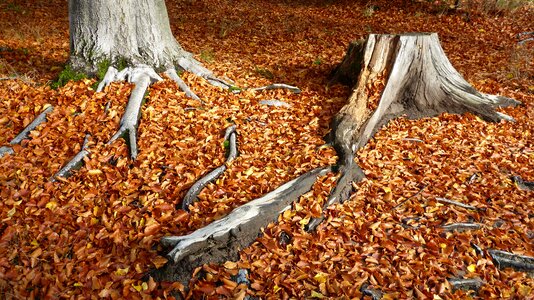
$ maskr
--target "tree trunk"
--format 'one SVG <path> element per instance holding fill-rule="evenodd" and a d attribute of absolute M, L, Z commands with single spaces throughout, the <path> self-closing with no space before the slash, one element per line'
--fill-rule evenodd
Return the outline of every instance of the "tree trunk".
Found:
<path fill-rule="evenodd" d="M 334 146 L 339 156 L 338 167 L 332 168 L 341 174 L 325 206 L 346 200 L 352 192 L 353 183 L 365 178 L 363 172 L 353 160 L 358 149 L 364 146 L 380 127 L 390 120 L 403 115 L 412 118 L 417 118 L 436 115 L 442 112 L 458 113 L 471 112 L 491 121 L 507 120 L 514 121 L 511 117 L 493 110 L 499 106 L 514 105 L 520 103 L 512 99 L 479 93 L 463 79 L 450 63 L 440 45 L 437 34 L 372 35 L 364 42 L 359 42 L 351 45 L 345 58 L 333 74 L 334 80 L 355 84 L 347 103 L 335 117 L 329 139 Z M 319 172 L 328 172 L 330 168 L 312 171 L 266 195 L 232 211 L 228 216 L 188 235 L 176 237 L 163 237 L 162 244 L 175 248 L 167 254 L 171 260 L 167 266 L 155 274 L 158 279 L 179 280 L 186 285 L 188 272 L 205 263 L 221 263 L 236 256 L 236 249 L 250 243 L 256 236 L 262 226 L 275 219 L 278 214 L 311 187 Z M 322 222 L 323 218 L 310 220 L 307 230 L 313 230 Z"/>
<path fill-rule="evenodd" d="M 180 58 L 188 55 L 174 38 L 171 31 L 165 3 L 164 0 L 123 0 L 119 1 L 101 0 L 69 0 L 70 41 L 71 63 L 74 69 L 94 74 L 98 69 L 110 65 L 120 66 L 144 64 L 159 71 L 174 68 Z"/>

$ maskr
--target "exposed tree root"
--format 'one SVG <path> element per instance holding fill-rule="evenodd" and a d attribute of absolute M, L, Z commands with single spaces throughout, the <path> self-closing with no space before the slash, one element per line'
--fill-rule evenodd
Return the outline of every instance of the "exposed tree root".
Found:
<path fill-rule="evenodd" d="M 226 164 L 230 163 L 236 158 L 238 154 L 237 150 L 236 135 L 236 126 L 232 125 L 226 129 L 225 136 L 225 144 L 228 143 L 228 149 L 226 157 L 226 163 L 213 170 L 193 184 L 186 194 L 182 202 L 182 209 L 189 212 L 189 206 L 196 202 L 197 197 L 206 185 L 214 181 L 221 175 L 225 172 L 227 168 Z"/>
<path fill-rule="evenodd" d="M 513 176 L 512 179 L 520 190 L 529 191 L 534 191 L 534 182 L 528 181 L 523 180 L 520 176 Z"/>
<path fill-rule="evenodd" d="M 470 230 L 476 230 L 480 229 L 483 225 L 476 223 L 453 223 L 451 224 L 447 224 L 440 227 L 446 231 L 453 231 L 462 232 Z"/>
<path fill-rule="evenodd" d="M 217 263 L 236 258 L 239 250 L 247 246 L 256 239 L 260 232 L 260 229 L 276 219 L 280 213 L 290 208 L 290 204 L 311 189 L 317 178 L 331 171 L 331 167 L 322 167 L 311 171 L 285 184 L 265 195 L 235 209 L 225 217 L 216 221 L 185 236 L 171 236 L 162 238 L 161 243 L 167 247 L 174 247 L 167 255 L 172 261 L 154 272 L 155 279 L 176 280 L 187 286 L 192 271 L 197 267 L 207 263 Z"/>
<path fill-rule="evenodd" d="M 360 288 L 361 293 L 362 291 L 363 296 L 369 296 L 374 300 L 378 300 L 382 299 L 383 295 L 381 291 L 376 289 L 370 288 L 368 284 L 363 284 Z"/>
<path fill-rule="evenodd" d="M 14 145 L 18 144 L 22 142 L 22 140 L 27 139 L 30 132 L 36 128 L 41 124 L 47 120 L 46 116 L 54 110 L 53 106 L 49 106 L 42 112 L 28 125 L 14 138 L 9 142 L 10 145 Z M 6 154 L 13 154 L 13 149 L 9 146 L 2 146 L 0 149 L 0 158 Z"/>
<path fill-rule="evenodd" d="M 494 110 L 500 106 L 516 105 L 520 102 L 508 98 L 480 93 L 467 83 L 449 62 L 440 45 L 436 34 L 373 35 L 364 42 L 350 48 L 344 60 L 332 78 L 354 83 L 353 93 L 346 104 L 334 119 L 328 141 L 334 146 L 339 158 L 336 168 L 325 167 L 313 170 L 283 185 L 274 191 L 233 210 L 229 215 L 187 235 L 165 237 L 160 240 L 165 247 L 174 247 L 168 254 L 170 261 L 161 269 L 154 271 L 155 279 L 177 280 L 186 285 L 193 269 L 203 264 L 222 262 L 236 257 L 239 250 L 253 241 L 260 232 L 260 228 L 272 221 L 302 194 L 310 189 L 317 177 L 334 169 L 339 172 L 340 176 L 324 207 L 345 201 L 353 191 L 354 184 L 364 178 L 364 173 L 354 161 L 356 152 L 368 142 L 378 130 L 390 120 L 400 116 L 415 118 L 434 116 L 443 112 L 456 113 L 471 112 L 491 121 L 514 120 L 510 117 Z M 276 88 L 286 88 L 297 93 L 301 91 L 288 85 L 275 84 L 251 90 L 259 91 Z M 186 70 L 197 74 L 203 74 L 203 69 L 198 69 L 196 65 L 186 61 L 180 64 Z M 469 209 L 478 210 L 478 208 L 445 199 L 438 202 L 456 205 Z M 323 217 L 310 220 L 307 230 L 313 230 L 323 221 Z M 451 225 L 445 229 L 457 230 L 474 225 Z M 363 291 L 374 298 L 380 296 L 363 287 Z M 200 75 L 206 79 L 212 75 Z"/>
<path fill-rule="evenodd" d="M 90 153 L 87 147 L 90 135 L 86 134 L 81 148 L 79 152 L 66 164 L 56 173 L 50 178 L 50 181 L 55 182 L 59 177 L 65 178 L 71 175 L 73 171 L 80 169 L 83 164 L 83 159 Z"/>
<path fill-rule="evenodd" d="M 216 77 L 210 70 L 206 68 L 199 62 L 192 58 L 188 57 L 183 57 L 178 60 L 178 65 L 182 69 L 205 79 L 214 86 L 220 87 L 224 89 L 230 89 L 233 85 L 221 79 Z"/>
<path fill-rule="evenodd" d="M 204 104 L 204 102 L 193 92 L 191 90 L 187 85 L 178 75 L 175 69 L 170 69 L 165 72 L 165 73 L 169 78 L 176 82 L 180 89 L 185 93 L 187 97 L 200 101 Z"/>
<path fill-rule="evenodd" d="M 496 263 L 498 268 L 502 269 L 510 267 L 518 271 L 524 271 L 534 275 L 534 257 L 527 256 L 515 254 L 508 252 L 497 250 L 492 249 L 487 251 L 491 257 Z"/>
<path fill-rule="evenodd" d="M 259 104 L 264 105 L 278 107 L 285 107 L 289 108 L 292 106 L 288 103 L 280 100 L 272 99 L 270 100 L 261 100 L 259 103 Z"/>
<path fill-rule="evenodd" d="M 265 90 L 282 89 L 286 89 L 294 93 L 294 94 L 298 94 L 301 93 L 301 90 L 297 87 L 285 84 L 273 84 L 269 85 L 250 89 L 252 91 L 261 91 Z"/>
<path fill-rule="evenodd" d="M 447 198 L 436 197 L 436 201 L 440 203 L 445 204 L 454 205 L 465 209 L 472 210 L 482 210 L 479 208 L 475 207 L 471 205 L 466 204 L 452 200 L 446 199 Z"/>
<path fill-rule="evenodd" d="M 480 278 L 450 278 L 448 280 L 451 286 L 453 291 L 458 290 L 462 290 L 467 291 L 471 290 L 478 291 L 479 289 L 484 283 Z"/>
<path fill-rule="evenodd" d="M 116 74 L 116 80 L 121 80 L 125 79 L 135 84 L 135 86 L 132 91 L 124 113 L 121 119 L 119 128 L 117 131 L 108 142 L 109 145 L 119 138 L 123 138 L 127 141 L 131 159 L 135 160 L 138 154 L 137 141 L 137 130 L 141 116 L 141 108 L 146 91 L 151 83 L 158 81 L 163 79 L 151 68 L 147 67 L 141 67 L 137 68 L 128 68 Z"/>

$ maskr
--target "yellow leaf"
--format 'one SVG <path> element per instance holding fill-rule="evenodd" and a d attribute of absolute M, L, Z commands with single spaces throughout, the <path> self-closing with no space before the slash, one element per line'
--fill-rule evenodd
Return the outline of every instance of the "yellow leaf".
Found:
<path fill-rule="evenodd" d="M 142 290 L 142 286 L 140 285 L 136 285 L 132 284 L 132 286 L 136 291 L 141 292 Z"/>
<path fill-rule="evenodd" d="M 7 217 L 11 217 L 16 213 L 16 209 L 14 206 L 12 209 L 8 211 L 7 215 L 9 216 Z"/>
<path fill-rule="evenodd" d="M 49 210 L 54 210 L 57 206 L 58 205 L 57 202 L 53 201 L 51 201 L 46 204 L 46 208 L 51 209 Z"/>
<path fill-rule="evenodd" d="M 440 248 L 445 249 L 447 246 L 447 244 L 443 243 L 441 243 L 439 244 Z"/>
<path fill-rule="evenodd" d="M 276 284 L 273 288 L 274 293 L 277 293 L 281 288 L 277 285 Z"/>
<path fill-rule="evenodd" d="M 290 220 L 295 214 L 296 213 L 289 209 L 283 212 L 283 219 L 286 220 Z"/>
<path fill-rule="evenodd" d="M 391 193 L 391 188 L 389 187 L 383 187 L 384 192 L 387 193 Z"/>
<path fill-rule="evenodd" d="M 319 283 L 325 283 L 327 279 L 327 277 L 328 275 L 324 273 L 320 272 L 314 276 L 314 279 Z"/>
<path fill-rule="evenodd" d="M 304 226 L 308 224 L 310 220 L 310 217 L 306 217 L 306 218 L 300 220 L 299 223 L 301 226 Z"/>
<path fill-rule="evenodd" d="M 224 263 L 224 267 L 227 269 L 231 269 L 230 270 L 238 268 L 237 267 L 237 263 L 230 261 L 226 261 L 228 262 Z"/>
<path fill-rule="evenodd" d="M 82 287 L 83 285 L 81 283 L 77 282 L 72 285 L 75 287 Z"/>
<path fill-rule="evenodd" d="M 115 272 L 115 274 L 119 276 L 123 276 L 127 274 L 129 270 L 129 267 L 125 267 L 127 268 L 118 268 Z"/>
<path fill-rule="evenodd" d="M 145 282 L 144 281 L 141 285 L 143 290 L 147 290 L 148 288 L 148 284 Z"/>
<path fill-rule="evenodd" d="M 476 268 L 476 265 L 474 264 L 472 264 L 467 267 L 467 268 L 469 272 L 475 272 Z"/>
<path fill-rule="evenodd" d="M 248 176 L 252 175 L 254 171 L 254 167 L 251 167 L 245 171 L 244 174 Z"/>
<path fill-rule="evenodd" d="M 92 169 L 94 170 L 90 170 L 86 173 L 88 173 L 88 175 L 98 175 L 102 174 L 102 171 L 98 169 Z"/>
<path fill-rule="evenodd" d="M 313 298 L 323 299 L 324 297 L 324 295 L 318 292 L 314 291 L 312 291 L 310 297 Z"/>

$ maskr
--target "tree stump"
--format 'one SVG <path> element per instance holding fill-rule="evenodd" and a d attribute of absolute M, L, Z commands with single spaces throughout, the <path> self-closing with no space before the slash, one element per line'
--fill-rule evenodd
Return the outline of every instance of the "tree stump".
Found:
<path fill-rule="evenodd" d="M 412 119 L 438 115 L 444 112 L 459 114 L 469 112 L 480 116 L 488 121 L 513 120 L 510 116 L 494 111 L 498 107 L 516 105 L 521 103 L 513 99 L 481 93 L 474 89 L 453 67 L 442 48 L 436 33 L 410 33 L 397 35 L 381 34 L 371 34 L 366 41 L 359 41 L 351 44 L 342 62 L 333 72 L 332 81 L 354 85 L 347 103 L 334 118 L 331 132 L 328 138 L 335 148 L 339 156 L 338 169 L 342 174 L 325 206 L 344 201 L 349 197 L 352 190 L 352 183 L 363 179 L 363 173 L 354 162 L 354 156 L 357 150 L 365 145 L 378 129 L 394 118 L 404 116 Z M 320 223 L 321 219 L 311 221 L 308 229 L 313 229 Z"/>

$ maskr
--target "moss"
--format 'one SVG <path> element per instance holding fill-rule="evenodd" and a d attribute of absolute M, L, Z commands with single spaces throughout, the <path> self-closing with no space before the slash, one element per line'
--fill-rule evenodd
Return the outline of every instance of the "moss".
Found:
<path fill-rule="evenodd" d="M 78 81 L 82 79 L 87 78 L 86 74 L 77 71 L 73 69 L 70 65 L 66 65 L 64 69 L 60 72 L 57 79 L 50 84 L 51 88 L 56 89 L 63 86 L 68 82 L 72 80 L 73 81 Z"/>

